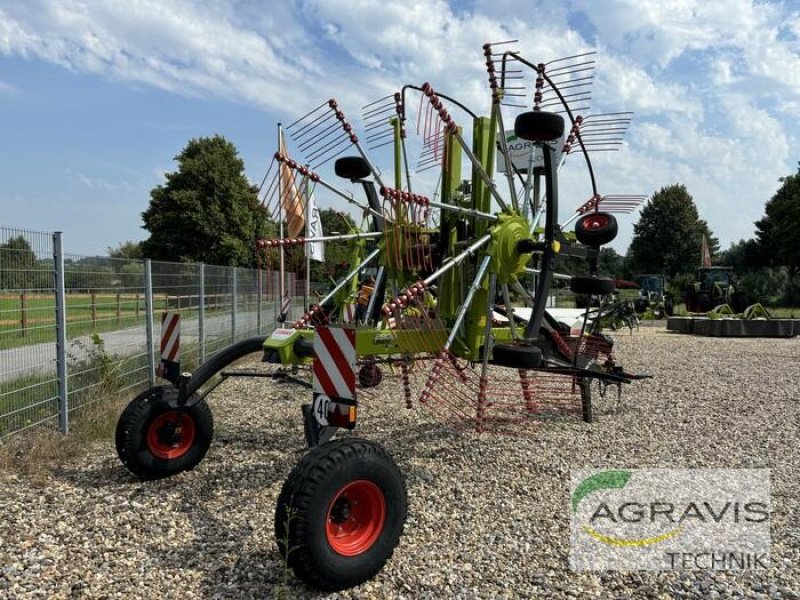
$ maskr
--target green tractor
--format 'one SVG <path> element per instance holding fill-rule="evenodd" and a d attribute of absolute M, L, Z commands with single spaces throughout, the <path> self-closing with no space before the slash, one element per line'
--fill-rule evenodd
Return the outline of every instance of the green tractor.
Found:
<path fill-rule="evenodd" d="M 697 268 L 695 281 L 687 287 L 685 295 L 686 310 L 691 313 L 706 313 L 720 305 L 727 304 L 731 306 L 735 312 L 742 312 L 750 303 L 748 297 L 741 290 L 737 290 L 734 284 L 736 277 L 731 267 L 714 266 Z"/>
<path fill-rule="evenodd" d="M 649 311 L 655 319 L 661 319 L 667 316 L 672 316 L 674 312 L 674 299 L 671 293 L 667 292 L 666 277 L 664 274 L 645 274 L 640 276 L 639 281 L 640 292 L 635 304 L 637 313 L 643 314 Z"/>

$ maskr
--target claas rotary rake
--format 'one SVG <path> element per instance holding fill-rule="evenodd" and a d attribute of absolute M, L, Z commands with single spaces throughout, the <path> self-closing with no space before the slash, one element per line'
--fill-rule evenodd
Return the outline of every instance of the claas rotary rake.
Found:
<path fill-rule="evenodd" d="M 209 448 L 213 427 L 209 409 L 197 391 L 228 363 L 259 349 L 267 361 L 287 367 L 310 366 L 312 401 L 302 405 L 306 442 L 312 448 L 291 472 L 278 499 L 275 521 L 277 544 L 298 577 L 316 588 L 331 590 L 353 586 L 375 575 L 390 557 L 402 532 L 407 510 L 405 482 L 397 466 L 379 444 L 355 438 L 333 439 L 337 429 L 356 427 L 359 399 L 380 383 L 387 364 L 400 369 L 406 406 L 423 405 L 451 426 L 473 432 L 523 433 L 542 418 L 568 414 L 592 422 L 592 390 L 624 385 L 644 376 L 628 373 L 614 359 L 612 339 L 581 326 L 579 332 L 559 322 L 546 310 L 547 299 L 562 256 L 586 257 L 588 275 L 569 278 L 574 293 L 603 296 L 614 291 L 613 280 L 598 275 L 598 250 L 618 234 L 614 213 L 633 211 L 643 196 L 599 194 L 589 152 L 618 150 L 631 113 L 580 116 L 590 105 L 594 52 L 545 63 L 532 63 L 505 43 L 483 45 L 492 108 L 485 117 L 429 85 L 409 86 L 364 108 L 365 149 L 336 100 L 325 102 L 286 128 L 298 155 L 291 156 L 282 137 L 263 186 L 265 203 L 285 212 L 289 236 L 257 242 L 265 261 L 277 251 L 321 241 L 351 245 L 350 271 L 288 328 L 286 322 L 265 341 L 259 337 L 232 345 L 197 370 L 137 397 L 122 415 L 117 431 L 118 454 L 129 469 L 142 478 L 164 477 L 197 466 Z M 292 221 L 315 189 L 324 189 L 361 209 L 365 219 L 360 230 L 324 236 L 302 236 Z M 558 169 L 573 152 L 584 156 L 591 184 L 590 198 L 559 226 Z M 374 272 L 374 291 L 357 320 L 347 310 L 360 274 Z M 385 153 L 388 147 L 394 165 L 390 181 L 371 161 L 366 151 Z M 320 173 L 332 161 L 335 176 L 361 187 L 365 202 Z M 410 108 L 415 98 L 418 160 L 411 176 Z M 426 186 L 426 171 L 439 174 L 438 184 Z M 507 131 L 503 120 L 514 114 L 513 132 Z"/>

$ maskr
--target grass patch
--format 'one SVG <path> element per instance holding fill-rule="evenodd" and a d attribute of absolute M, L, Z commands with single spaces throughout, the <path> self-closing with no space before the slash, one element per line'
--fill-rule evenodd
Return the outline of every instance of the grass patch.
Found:
<path fill-rule="evenodd" d="M 89 403 L 71 413 L 72 423 L 70 434 L 65 436 L 52 428 L 34 428 L 0 440 L 0 473 L 19 475 L 36 484 L 44 485 L 52 472 L 93 451 L 93 445 L 101 441 L 106 444 L 113 438 L 117 420 L 128 399 L 122 396 L 107 398 L 102 402 Z"/>

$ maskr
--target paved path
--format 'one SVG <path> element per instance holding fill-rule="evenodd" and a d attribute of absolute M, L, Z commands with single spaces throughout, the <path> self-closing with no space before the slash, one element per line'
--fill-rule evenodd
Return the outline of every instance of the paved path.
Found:
<path fill-rule="evenodd" d="M 16 379 L 30 375 L 56 373 L 56 342 L 47 342 L 8 349 L 0 351 L 0 383 Z M 123 357 L 146 352 L 146 331 L 144 326 L 100 333 L 107 353 Z M 206 317 L 204 326 L 206 345 L 218 350 L 221 345 L 213 343 L 218 340 L 225 345 L 231 343 L 233 330 L 231 314 Z M 235 339 L 240 340 L 257 333 L 257 311 L 241 311 L 236 314 Z M 68 340 L 68 355 L 74 360 L 79 361 L 88 356 L 93 345 L 91 334 Z M 199 322 L 197 318 L 183 320 L 181 334 L 182 344 L 199 342 Z M 262 310 L 262 331 L 266 332 L 273 327 L 275 315 L 274 303 L 264 303 Z M 154 341 L 157 348 L 160 337 L 160 321 L 156 319 Z M 296 318 L 301 314 L 302 306 L 296 304 L 290 316 Z"/>

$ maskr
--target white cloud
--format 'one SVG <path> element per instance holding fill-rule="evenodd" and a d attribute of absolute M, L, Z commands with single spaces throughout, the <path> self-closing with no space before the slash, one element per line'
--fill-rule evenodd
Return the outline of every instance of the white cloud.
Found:
<path fill-rule="evenodd" d="M 4 94 L 9 95 L 17 93 L 17 88 L 13 85 L 4 81 L 0 80 L 0 94 Z"/>
<path fill-rule="evenodd" d="M 438 91 L 452 95 L 483 115 L 489 110 L 487 78 L 481 46 L 485 42 L 519 38 L 518 49 L 533 62 L 546 61 L 599 47 L 593 102 L 594 111 L 634 110 L 636 114 L 623 150 L 595 158 L 602 193 L 651 193 L 667 184 L 685 182 L 715 233 L 725 241 L 748 237 L 779 176 L 791 173 L 800 103 L 800 13 L 790 14 L 791 3 L 746 0 L 623 0 L 599 3 L 591 0 L 537 0 L 520 9 L 518 2 L 477 0 L 464 9 L 442 0 L 411 0 L 401 4 L 377 0 L 298 0 L 268 5 L 244 0 L 189 1 L 117 0 L 32 0 L 0 8 L 0 54 L 43 60 L 129 84 L 148 85 L 186 96 L 215 97 L 261 107 L 277 120 L 292 120 L 328 97 L 336 96 L 351 122 L 359 124 L 359 107 L 404 85 L 430 81 Z M 578 204 L 588 198 L 587 176 L 576 157 L 571 157 L 564 172 L 565 205 Z M 84 185 L 102 186 L 102 178 L 85 178 Z M 0 93 L 13 92 L 13 85 L 0 82 Z"/>

